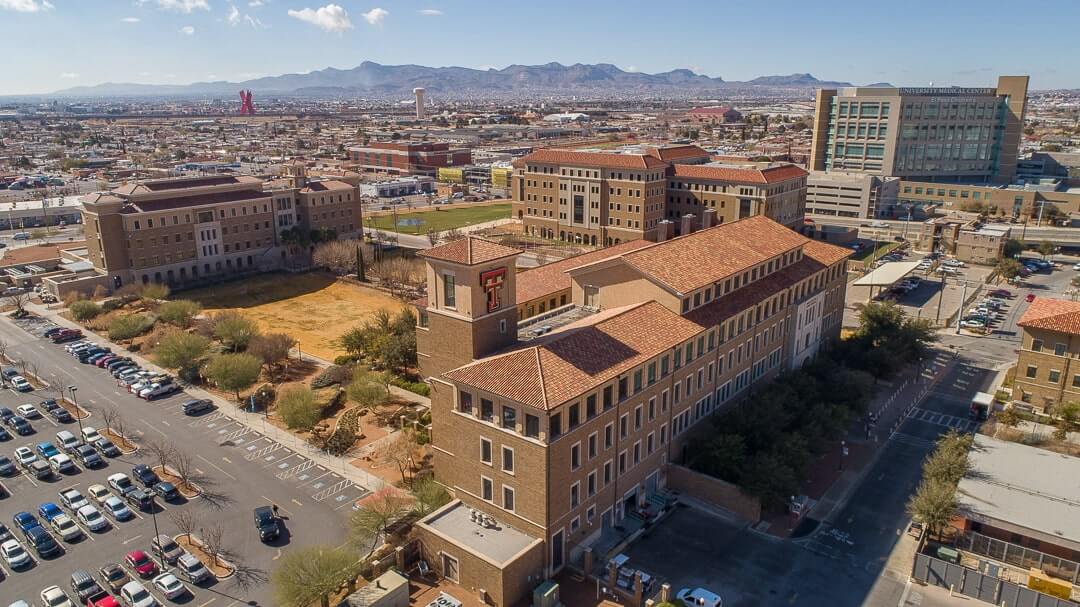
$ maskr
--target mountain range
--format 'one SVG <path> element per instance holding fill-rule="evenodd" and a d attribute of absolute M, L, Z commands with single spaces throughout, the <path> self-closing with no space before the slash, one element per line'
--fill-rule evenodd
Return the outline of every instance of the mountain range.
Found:
<path fill-rule="evenodd" d="M 483 70 L 460 67 L 431 67 L 416 65 L 385 65 L 367 61 L 351 69 L 328 68 L 301 74 L 294 73 L 236 82 L 221 81 L 174 85 L 126 83 L 105 83 L 92 86 L 80 86 L 56 91 L 53 95 L 75 97 L 155 96 L 232 96 L 240 89 L 250 89 L 258 96 L 274 95 L 318 97 L 346 96 L 353 97 L 392 98 L 411 94 L 413 88 L 423 87 L 431 94 L 446 97 L 529 95 L 568 95 L 625 93 L 692 94 L 747 88 L 760 90 L 781 89 L 789 90 L 853 86 L 848 82 L 822 81 L 807 73 L 778 76 L 762 76 L 746 82 L 725 81 L 721 78 L 701 75 L 687 69 L 679 69 L 653 74 L 624 70 L 612 64 L 577 64 L 511 65 L 505 68 Z"/>

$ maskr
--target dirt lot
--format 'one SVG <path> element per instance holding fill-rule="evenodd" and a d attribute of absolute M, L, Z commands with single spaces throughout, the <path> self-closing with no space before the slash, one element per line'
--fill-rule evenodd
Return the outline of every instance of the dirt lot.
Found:
<path fill-rule="evenodd" d="M 306 353 L 329 360 L 342 353 L 330 343 L 348 329 L 364 321 L 382 307 L 394 313 L 406 304 L 378 290 L 337 281 L 331 274 L 313 272 L 293 275 L 271 274 L 218 286 L 184 292 L 178 296 L 199 301 L 208 313 L 230 309 L 239 310 L 253 319 L 265 330 L 286 332 L 299 340 L 301 349 Z"/>

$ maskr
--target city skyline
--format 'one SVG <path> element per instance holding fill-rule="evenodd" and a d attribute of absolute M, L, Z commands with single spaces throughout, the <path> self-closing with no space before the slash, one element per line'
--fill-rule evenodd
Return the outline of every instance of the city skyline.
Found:
<path fill-rule="evenodd" d="M 1001 40 L 1016 39 L 1015 24 L 1000 18 L 1008 6 L 997 0 L 987 3 L 977 15 L 963 7 L 919 2 L 906 6 L 847 7 L 840 17 L 829 11 L 802 13 L 800 4 L 784 1 L 764 5 L 716 6 L 706 3 L 688 7 L 696 19 L 655 20 L 642 18 L 652 6 L 640 2 L 576 4 L 557 0 L 529 14 L 530 28 L 513 27 L 514 10 L 500 5 L 381 0 L 377 3 L 317 0 L 143 0 L 87 4 L 65 0 L 0 0 L 0 13 L 10 25 L 0 48 L 18 59 L 0 83 L 0 95 L 45 94 L 74 86 L 114 82 L 173 84 L 208 81 L 234 81 L 334 67 L 347 70 L 366 60 L 382 63 L 500 69 L 512 64 L 577 63 L 612 63 L 628 71 L 659 72 L 681 68 L 730 81 L 769 75 L 809 72 L 821 79 L 867 84 L 987 86 L 996 74 L 1031 73 L 1031 89 L 1080 87 L 1080 68 L 1070 64 L 1068 24 L 1080 16 L 1080 6 L 1063 2 L 1035 2 L 1037 11 L 1058 16 L 1043 23 L 1041 35 L 1024 41 L 1022 46 L 1001 44 Z M 909 33 L 932 35 L 923 20 L 929 10 L 937 24 L 954 23 L 969 36 L 941 36 L 935 44 L 913 44 Z M 625 40 L 669 41 L 677 44 L 621 44 L 613 37 L 597 45 L 597 37 L 606 34 Z M 875 23 L 887 24 L 900 35 L 885 37 Z M 1040 57 L 1037 66 L 1024 57 Z"/>

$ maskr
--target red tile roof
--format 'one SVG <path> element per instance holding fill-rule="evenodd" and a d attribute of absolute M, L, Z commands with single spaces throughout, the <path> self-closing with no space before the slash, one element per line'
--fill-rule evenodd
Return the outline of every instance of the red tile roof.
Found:
<path fill-rule="evenodd" d="M 417 256 L 465 265 L 476 265 L 522 253 L 519 249 L 506 246 L 473 236 L 463 238 L 418 252 Z"/>
<path fill-rule="evenodd" d="M 1080 335 L 1080 302 L 1041 297 L 1037 297 L 1030 305 L 1020 319 L 1018 325 L 1025 328 L 1031 328 L 1042 329 L 1075 335 Z"/>
<path fill-rule="evenodd" d="M 699 334 L 703 328 L 653 301 L 600 312 L 567 326 L 551 335 L 540 343 L 477 361 L 444 374 L 445 378 L 542 410 L 551 409 L 597 387 L 668 349 L 675 347 Z"/>
<path fill-rule="evenodd" d="M 670 162 L 671 161 L 692 158 L 700 158 L 705 159 L 709 158 L 709 153 L 703 149 L 695 145 L 685 144 L 687 145 L 676 145 L 653 147 L 648 148 L 647 153 L 651 156 Z"/>
<path fill-rule="evenodd" d="M 568 258 L 524 271 L 516 275 L 516 302 L 520 304 L 570 288 L 572 281 L 567 271 L 581 266 L 652 245 L 652 242 L 644 240 L 633 240 L 627 242 Z"/>
<path fill-rule="evenodd" d="M 763 168 L 739 167 L 710 164 L 693 165 L 685 164 L 677 164 L 672 166 L 673 176 L 694 179 L 710 179 L 753 184 L 763 184 L 776 183 L 809 175 L 807 171 L 795 165 L 785 165 Z"/>
<path fill-rule="evenodd" d="M 541 149 L 523 157 L 523 161 L 544 164 L 567 165 L 620 169 L 638 169 L 661 168 L 668 166 L 666 162 L 650 155 L 642 154 L 627 154 L 608 152 L 592 152 L 556 149 Z"/>
<path fill-rule="evenodd" d="M 353 188 L 353 186 L 344 182 L 336 180 L 325 180 L 321 181 L 310 182 L 300 191 L 305 193 L 316 192 L 321 192 L 335 190 L 349 190 Z"/>
<path fill-rule="evenodd" d="M 676 292 L 687 293 L 738 273 L 808 243 L 809 239 L 764 216 L 755 216 L 695 232 L 623 255 L 622 259 L 646 276 Z"/>

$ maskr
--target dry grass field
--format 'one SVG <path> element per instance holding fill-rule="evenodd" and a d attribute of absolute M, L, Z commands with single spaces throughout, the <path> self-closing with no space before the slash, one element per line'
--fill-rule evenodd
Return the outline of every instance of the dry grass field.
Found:
<path fill-rule="evenodd" d="M 302 274 L 271 274 L 217 286 L 182 292 L 177 296 L 200 302 L 206 311 L 238 310 L 256 321 L 264 331 L 286 332 L 298 340 L 303 351 L 327 360 L 344 353 L 333 346 L 332 342 L 348 329 L 368 319 L 381 307 L 394 314 L 406 304 L 380 291 L 336 280 L 334 276 L 326 273 L 313 272 Z"/>

